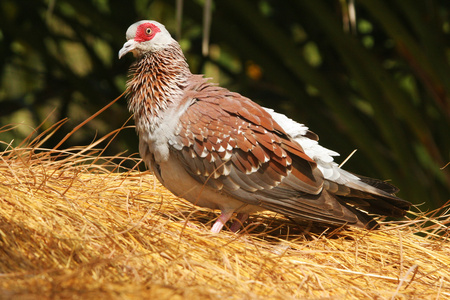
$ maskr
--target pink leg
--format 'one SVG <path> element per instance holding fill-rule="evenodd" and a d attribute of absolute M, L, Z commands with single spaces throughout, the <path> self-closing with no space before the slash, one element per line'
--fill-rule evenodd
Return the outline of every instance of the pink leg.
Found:
<path fill-rule="evenodd" d="M 221 215 L 219 216 L 217 220 L 212 227 L 211 230 L 212 233 L 219 233 L 227 221 L 232 217 L 233 213 L 233 211 L 226 212 L 222 211 Z"/>
<path fill-rule="evenodd" d="M 238 213 L 237 215 L 237 219 L 235 220 L 230 228 L 230 229 L 232 232 L 236 232 L 240 229 L 243 224 L 247 219 L 249 216 L 249 214 L 245 213 Z"/>

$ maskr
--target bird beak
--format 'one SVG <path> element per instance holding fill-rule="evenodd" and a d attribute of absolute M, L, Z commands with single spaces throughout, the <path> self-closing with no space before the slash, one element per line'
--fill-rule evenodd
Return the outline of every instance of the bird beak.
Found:
<path fill-rule="evenodd" d="M 135 39 L 131 39 L 127 41 L 120 50 L 118 54 L 119 59 L 120 59 L 126 54 L 129 52 L 133 52 L 136 48 L 138 44 L 139 43 L 134 40 Z"/>

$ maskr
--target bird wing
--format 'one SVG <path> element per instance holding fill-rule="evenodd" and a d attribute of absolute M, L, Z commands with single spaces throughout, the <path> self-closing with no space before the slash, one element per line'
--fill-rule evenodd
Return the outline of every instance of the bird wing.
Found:
<path fill-rule="evenodd" d="M 347 223 L 355 225 L 359 220 L 352 208 L 340 202 L 323 189 L 324 179 L 314 160 L 307 156 L 299 144 L 292 140 L 266 110 L 250 100 L 238 94 L 208 83 L 202 83 L 187 92 L 185 98 L 180 105 L 190 104 L 181 116 L 173 138 L 169 141 L 172 150 L 170 154 L 182 162 L 187 172 L 197 181 L 248 204 L 255 205 L 296 218 L 340 224 Z"/>
<path fill-rule="evenodd" d="M 299 144 L 307 155 L 315 161 L 325 180 L 324 185 L 325 190 L 346 203 L 371 214 L 377 214 L 396 217 L 403 217 L 412 203 L 399 198 L 394 195 L 399 189 L 386 182 L 376 179 L 366 177 L 348 172 L 343 169 L 334 161 L 333 156 L 338 156 L 339 154 L 322 146 L 318 142 L 318 137 L 310 132 L 306 126 L 298 123 L 284 115 L 274 112 L 272 109 L 264 108 L 273 118 L 286 132 L 288 136 Z"/>

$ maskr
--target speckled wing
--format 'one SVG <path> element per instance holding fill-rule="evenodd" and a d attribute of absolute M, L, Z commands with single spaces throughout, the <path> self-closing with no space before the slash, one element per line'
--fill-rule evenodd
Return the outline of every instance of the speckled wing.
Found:
<path fill-rule="evenodd" d="M 323 176 L 313 160 L 305 154 L 300 145 L 290 139 L 283 130 L 264 109 L 243 96 L 211 84 L 205 83 L 190 91 L 189 95 L 191 103 L 182 116 L 173 138 L 170 142 L 172 148 L 171 155 L 182 161 L 188 173 L 199 182 L 246 203 L 255 205 L 296 218 L 340 224 L 346 223 L 355 224 L 359 222 L 353 210 L 340 202 L 323 190 Z"/>

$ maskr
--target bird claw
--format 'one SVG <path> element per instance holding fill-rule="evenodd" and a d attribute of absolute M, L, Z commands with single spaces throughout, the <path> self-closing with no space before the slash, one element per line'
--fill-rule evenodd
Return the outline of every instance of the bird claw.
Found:
<path fill-rule="evenodd" d="M 235 233 L 240 229 L 244 222 L 248 219 L 249 215 L 250 214 L 244 213 L 239 213 L 238 212 L 237 217 L 233 223 L 230 228 L 231 231 Z"/>
<path fill-rule="evenodd" d="M 212 233 L 219 233 L 226 223 L 232 216 L 234 212 L 226 212 L 225 214 L 223 211 L 219 217 L 212 227 L 211 230 Z M 237 218 L 233 223 L 230 228 L 230 231 L 234 232 L 234 233 L 238 231 L 241 227 L 242 225 L 247 219 L 249 215 L 245 213 L 237 213 Z"/>

